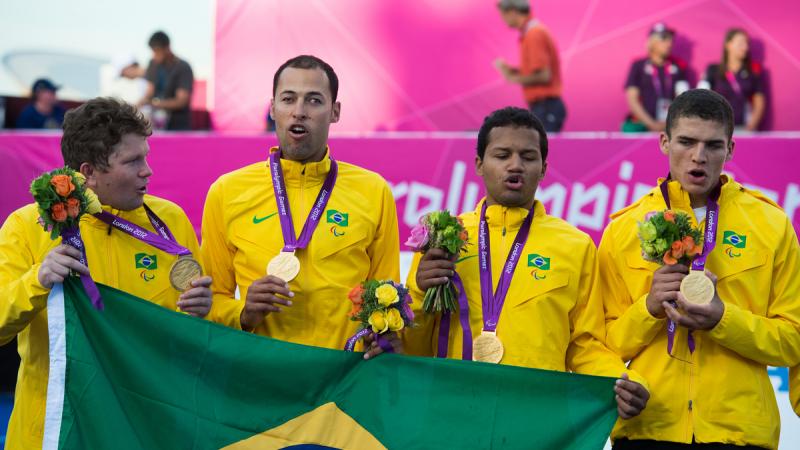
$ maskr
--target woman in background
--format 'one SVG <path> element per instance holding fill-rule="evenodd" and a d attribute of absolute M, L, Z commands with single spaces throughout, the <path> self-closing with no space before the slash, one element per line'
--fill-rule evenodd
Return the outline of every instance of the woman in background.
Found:
<path fill-rule="evenodd" d="M 748 131 L 756 131 L 763 117 L 765 109 L 765 101 L 763 81 L 763 71 L 761 65 L 751 60 L 749 48 L 749 37 L 743 29 L 733 28 L 726 32 L 721 63 L 709 65 L 698 87 L 714 90 L 727 99 L 734 111 L 734 122 L 737 129 L 744 129 Z"/>

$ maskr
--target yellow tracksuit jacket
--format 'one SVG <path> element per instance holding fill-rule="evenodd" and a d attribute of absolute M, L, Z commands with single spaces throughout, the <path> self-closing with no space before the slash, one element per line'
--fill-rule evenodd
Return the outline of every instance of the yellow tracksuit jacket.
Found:
<path fill-rule="evenodd" d="M 617 422 L 611 438 L 648 439 L 688 443 L 694 438 L 699 443 L 716 442 L 777 448 L 780 424 L 774 393 L 765 366 L 792 366 L 800 363 L 800 249 L 791 222 L 779 207 L 759 193 L 747 189 L 723 175 L 716 245 L 705 266 L 718 277 L 717 291 L 726 308 L 720 322 L 711 330 L 693 332 L 697 349 L 690 354 L 687 344 L 687 329 L 678 328 L 672 358 L 667 353 L 666 320 L 653 318 L 647 310 L 645 300 L 649 292 L 653 272 L 660 266 L 642 259 L 636 224 L 649 212 L 664 210 L 666 206 L 658 187 L 634 204 L 613 215 L 600 244 L 598 255 L 600 274 L 592 295 L 602 297 L 606 311 L 607 344 L 648 380 L 652 388 L 649 403 L 641 415 L 630 420 Z M 675 180 L 668 185 L 672 208 L 685 212 L 694 220 L 689 196 Z"/>
<path fill-rule="evenodd" d="M 621 359 L 603 345 L 604 327 L 601 304 L 589 305 L 589 293 L 595 274 L 595 247 L 590 237 L 563 220 L 547 215 L 543 205 L 537 200 L 530 233 L 513 276 L 497 327 L 497 335 L 503 343 L 505 352 L 501 364 L 559 371 L 569 370 L 587 374 L 617 377 L 627 371 Z M 469 235 L 468 251 L 460 256 L 455 268 L 463 281 L 468 300 L 470 324 L 473 338 L 478 336 L 483 327 L 479 265 L 477 254 L 477 238 L 482 200 L 475 210 L 460 216 Z M 486 215 L 489 229 L 493 285 L 496 290 L 500 274 L 516 235 L 527 213 L 526 209 L 493 205 L 488 207 Z M 416 253 L 407 283 L 411 290 L 418 327 L 407 329 L 404 335 L 405 351 L 411 354 L 431 356 L 436 354 L 440 317 L 424 313 L 422 309 L 423 292 L 417 287 L 415 277 L 421 255 Z M 456 312 L 451 317 L 448 358 L 462 358 L 462 332 Z M 631 378 L 647 386 L 639 376 L 631 372 Z"/>
<path fill-rule="evenodd" d="M 348 319 L 351 304 L 346 294 L 357 284 L 367 279 L 399 279 L 399 236 L 395 203 L 388 185 L 379 175 L 353 165 L 337 161 L 339 168 L 337 180 L 325 210 L 308 246 L 295 252 L 301 264 L 300 274 L 288 284 L 294 293 L 293 305 L 278 313 L 269 314 L 253 331 L 259 334 L 290 342 L 336 349 L 342 349 L 348 337 L 357 332 L 358 324 Z M 256 280 L 265 276 L 268 261 L 279 253 L 284 245 L 268 162 L 259 162 L 222 176 L 210 187 L 203 213 L 201 252 L 205 268 L 213 278 L 214 306 L 210 315 L 214 321 L 241 329 L 240 317 L 249 286 Z M 332 163 L 327 155 L 322 161 L 303 164 L 285 159 L 281 161 L 294 227 L 298 237 Z M 241 299 L 233 298 L 238 285 Z"/>
<path fill-rule="evenodd" d="M 37 222 L 38 212 L 35 204 L 30 204 L 10 214 L 0 230 L 0 345 L 6 344 L 17 336 L 21 364 L 17 381 L 14 406 L 9 425 L 6 444 L 8 448 L 19 449 L 41 448 L 49 367 L 49 345 L 46 303 L 49 291 L 38 283 L 38 273 L 42 262 L 51 249 L 60 244 L 60 238 L 53 241 Z M 179 293 L 172 288 L 169 281 L 169 270 L 176 257 L 163 252 L 109 226 L 92 216 L 86 215 L 80 221 L 81 234 L 85 244 L 90 271 L 94 281 L 122 290 L 175 311 Z M 170 229 L 178 242 L 197 255 L 198 243 L 192 226 L 182 209 L 168 201 L 147 195 L 144 201 Z M 104 206 L 105 210 L 154 232 L 143 208 L 123 212 Z"/>

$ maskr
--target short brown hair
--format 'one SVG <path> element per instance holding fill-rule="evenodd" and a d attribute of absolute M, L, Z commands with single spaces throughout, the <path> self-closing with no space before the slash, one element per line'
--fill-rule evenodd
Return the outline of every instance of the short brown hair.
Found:
<path fill-rule="evenodd" d="M 286 68 L 294 68 L 310 70 L 311 69 L 320 69 L 324 71 L 328 79 L 331 93 L 332 101 L 336 102 L 338 94 L 339 82 L 338 77 L 332 67 L 327 63 L 318 57 L 310 55 L 299 55 L 283 63 L 274 74 L 273 83 L 273 97 L 275 97 L 277 90 L 278 81 L 281 74 Z"/>
<path fill-rule="evenodd" d="M 66 113 L 63 125 L 63 133 L 61 141 L 61 149 L 63 158 L 66 165 L 75 170 L 79 170 L 82 163 L 89 163 L 99 169 L 106 169 L 108 165 L 108 159 L 124 135 L 131 133 L 148 138 L 152 133 L 152 128 L 148 120 L 132 105 L 110 97 L 97 97 Z"/>

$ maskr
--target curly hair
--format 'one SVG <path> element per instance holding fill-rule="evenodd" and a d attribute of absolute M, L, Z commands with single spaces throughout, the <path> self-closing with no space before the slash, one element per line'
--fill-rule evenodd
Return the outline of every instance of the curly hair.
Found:
<path fill-rule="evenodd" d="M 542 123 L 535 115 L 528 110 L 516 107 L 507 107 L 493 111 L 487 116 L 479 130 L 477 142 L 477 155 L 482 160 L 489 143 L 489 134 L 493 128 L 504 127 L 515 127 L 532 129 L 537 131 L 539 137 L 540 151 L 542 159 L 545 162 L 548 154 L 548 141 L 546 132 Z"/>
<path fill-rule="evenodd" d="M 63 125 L 63 133 L 61 141 L 61 151 L 65 164 L 75 170 L 79 170 L 82 163 L 89 163 L 101 170 L 107 169 L 109 157 L 114 151 L 124 135 L 131 133 L 148 138 L 152 133 L 152 128 L 148 120 L 134 106 L 113 98 L 100 97 L 91 100 L 80 106 L 70 110 L 66 113 Z"/>

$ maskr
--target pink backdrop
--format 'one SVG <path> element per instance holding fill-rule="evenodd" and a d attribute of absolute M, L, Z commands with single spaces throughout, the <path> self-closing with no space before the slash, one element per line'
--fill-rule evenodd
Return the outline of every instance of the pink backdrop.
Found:
<path fill-rule="evenodd" d="M 271 93 L 273 72 L 287 59 L 301 53 L 312 53 L 330 62 L 341 78 L 342 119 L 338 131 L 407 130 L 476 130 L 484 116 L 493 109 L 511 104 L 523 105 L 520 89 L 501 80 L 491 62 L 500 55 L 516 65 L 518 32 L 508 29 L 497 14 L 494 0 L 383 1 L 363 0 L 295 0 L 226 0 L 217 2 L 215 59 L 214 124 L 221 130 L 261 130 Z M 754 55 L 766 65 L 771 89 L 767 127 L 778 130 L 800 130 L 800 119 L 795 106 L 800 93 L 800 10 L 794 0 L 646 0 L 533 0 L 534 11 L 553 32 L 562 56 L 568 117 L 565 130 L 617 130 L 627 110 L 623 95 L 624 81 L 631 61 L 644 53 L 646 32 L 653 23 L 663 20 L 678 31 L 675 54 L 688 61 L 698 75 L 708 63 L 719 60 L 724 30 L 735 25 L 748 29 L 753 37 Z"/>
<path fill-rule="evenodd" d="M 597 241 L 610 213 L 626 205 L 653 186 L 657 177 L 667 173 L 667 159 L 659 152 L 655 135 L 629 138 L 616 134 L 605 136 L 561 136 L 552 139 L 546 179 L 537 195 L 551 214 L 566 219 L 590 234 Z M 333 157 L 379 172 L 390 182 L 397 204 L 403 242 L 420 215 L 430 210 L 445 208 L 460 212 L 472 208 L 483 193 L 481 181 L 474 173 L 475 135 L 463 133 L 405 136 L 382 133 L 364 137 L 332 137 L 331 144 Z M 256 161 L 265 160 L 269 146 L 275 142 L 274 137 L 261 135 L 198 135 L 157 135 L 150 139 L 151 151 L 149 160 L 154 172 L 150 185 L 150 192 L 174 201 L 182 206 L 199 231 L 203 204 L 208 187 L 219 175 Z M 787 136 L 738 137 L 735 158 L 726 168 L 739 181 L 756 186 L 779 202 L 793 219 L 796 230 L 800 230 L 800 181 L 795 162 L 800 151 L 800 133 Z M 5 132 L 0 135 L 0 190 L 3 194 L 0 206 L 0 218 L 4 218 L 13 210 L 33 200 L 26 190 L 34 177 L 61 164 L 58 134 L 26 134 Z"/>

